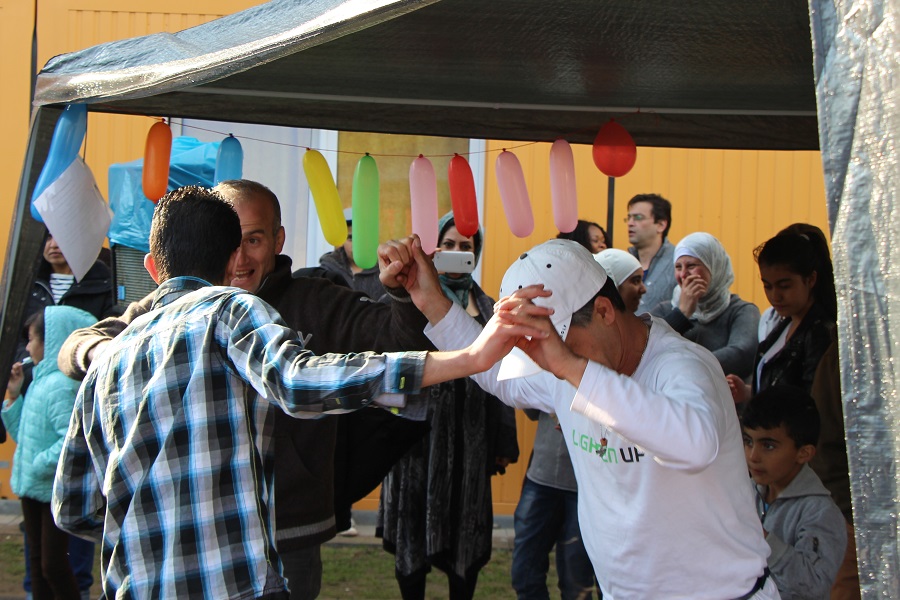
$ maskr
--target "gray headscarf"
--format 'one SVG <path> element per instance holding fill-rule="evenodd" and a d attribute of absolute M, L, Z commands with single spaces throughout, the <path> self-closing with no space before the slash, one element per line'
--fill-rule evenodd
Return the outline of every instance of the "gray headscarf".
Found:
<path fill-rule="evenodd" d="M 730 258 L 721 243 L 713 235 L 703 232 L 697 232 L 685 236 L 676 246 L 673 260 L 677 261 L 681 256 L 689 256 L 699 259 L 710 272 L 711 278 L 706 294 L 700 299 L 696 310 L 691 318 L 695 319 L 701 324 L 706 324 L 714 320 L 726 310 L 730 302 L 730 287 L 734 281 L 734 275 Z M 672 301 L 673 307 L 678 307 L 682 287 L 676 286 L 673 292 Z"/>

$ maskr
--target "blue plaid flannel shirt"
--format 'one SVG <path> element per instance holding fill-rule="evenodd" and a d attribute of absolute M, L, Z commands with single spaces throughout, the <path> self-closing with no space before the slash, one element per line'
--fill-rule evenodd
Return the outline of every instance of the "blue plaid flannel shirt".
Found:
<path fill-rule="evenodd" d="M 96 358 L 81 387 L 60 460 L 53 491 L 52 510 L 59 527 L 72 533 L 102 540 L 102 583 L 106 598 L 255 598 L 285 588 L 274 545 L 273 412 L 277 405 L 290 414 L 309 417 L 363 407 L 381 394 L 415 392 L 420 387 L 425 353 L 312 355 L 283 323 L 276 311 L 254 296 L 236 288 L 213 287 L 195 278 L 181 277 L 165 281 L 158 290 L 153 311 L 136 320 Z"/>

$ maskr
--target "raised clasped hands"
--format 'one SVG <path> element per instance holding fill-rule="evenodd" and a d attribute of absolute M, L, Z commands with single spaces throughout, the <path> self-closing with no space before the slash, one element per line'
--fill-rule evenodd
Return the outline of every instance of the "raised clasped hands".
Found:
<path fill-rule="evenodd" d="M 560 337 L 550 319 L 553 309 L 535 304 L 534 299 L 551 296 L 552 291 L 544 289 L 544 285 L 532 285 L 520 289 L 511 295 L 502 299 L 495 304 L 495 319 L 503 326 L 509 328 L 523 328 L 540 334 L 522 334 L 514 344 L 523 351 L 541 368 L 562 377 L 567 361 L 575 356 Z"/>
<path fill-rule="evenodd" d="M 377 252 L 380 270 L 380 282 L 387 288 L 403 288 L 408 293 L 418 309 L 434 324 L 442 318 L 450 308 L 451 303 L 443 293 L 437 273 L 430 256 L 424 253 L 418 236 L 414 234 L 405 238 L 397 240 L 389 240 L 379 245 Z"/>

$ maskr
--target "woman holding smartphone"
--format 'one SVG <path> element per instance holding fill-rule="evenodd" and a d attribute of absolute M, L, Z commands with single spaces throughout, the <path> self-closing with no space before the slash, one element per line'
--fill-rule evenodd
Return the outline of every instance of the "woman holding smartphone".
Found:
<path fill-rule="evenodd" d="M 426 576 L 433 566 L 447 573 L 450 599 L 469 599 L 473 596 L 479 571 L 490 559 L 493 527 L 491 475 L 504 472 L 506 466 L 518 458 L 514 411 L 466 378 L 429 387 L 428 416 L 431 432 L 398 461 L 384 481 L 379 509 L 379 523 L 385 549 L 395 554 L 396 575 L 403 600 L 422 600 L 425 596 Z M 470 273 L 443 272 L 439 277 L 445 294 L 483 324 L 492 316 L 494 302 L 474 281 Z M 482 247 L 481 230 L 471 237 L 462 236 L 456 228 L 452 213 L 447 213 L 439 222 L 439 251 L 472 252 L 476 263 Z M 460 270 L 471 269 L 461 261 Z"/>

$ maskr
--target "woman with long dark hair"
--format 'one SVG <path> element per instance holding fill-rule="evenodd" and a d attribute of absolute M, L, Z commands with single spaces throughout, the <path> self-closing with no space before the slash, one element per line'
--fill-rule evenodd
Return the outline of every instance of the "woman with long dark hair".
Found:
<path fill-rule="evenodd" d="M 824 235 L 789 233 L 780 233 L 757 248 L 754 253 L 766 295 L 778 319 L 759 346 L 755 363 L 752 386 L 746 386 L 736 374 L 729 375 L 728 380 L 736 403 L 743 403 L 753 394 L 772 385 L 781 384 L 796 385 L 809 393 L 817 366 L 831 342 L 836 320 L 836 298 L 832 267 Z"/>
<path fill-rule="evenodd" d="M 557 239 L 566 239 L 576 241 L 587 249 L 594 255 L 612 246 L 605 230 L 597 223 L 584 220 L 578 220 L 576 227 L 573 231 L 566 233 L 558 233 Z"/>

